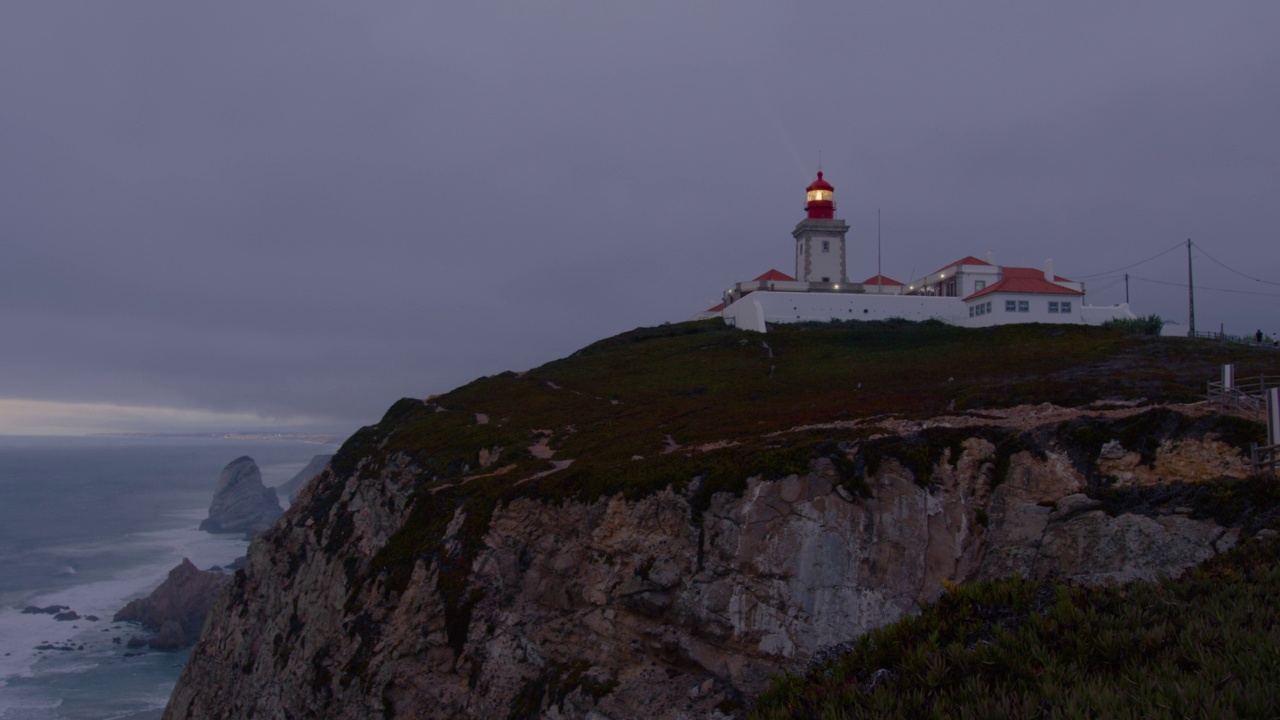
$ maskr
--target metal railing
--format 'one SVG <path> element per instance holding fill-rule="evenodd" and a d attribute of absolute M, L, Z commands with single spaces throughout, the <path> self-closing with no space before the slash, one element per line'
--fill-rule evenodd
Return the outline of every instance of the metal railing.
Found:
<path fill-rule="evenodd" d="M 1269 379 L 1265 374 L 1254 378 L 1234 381 L 1229 387 L 1222 381 L 1212 381 L 1208 383 L 1207 399 L 1211 402 L 1218 404 L 1220 411 L 1260 420 L 1265 414 L 1265 392 L 1268 388 L 1280 386 L 1280 378 L 1273 376 Z"/>
<path fill-rule="evenodd" d="M 1234 364 L 1223 364 L 1222 369 L 1222 380 L 1208 382 L 1208 401 L 1217 404 L 1221 412 L 1264 421 L 1267 427 L 1266 444 L 1250 443 L 1250 459 L 1252 474 L 1256 477 L 1265 473 L 1274 477 L 1280 464 L 1280 378 L 1273 376 L 1269 379 L 1265 374 L 1246 379 L 1236 379 Z"/>
<path fill-rule="evenodd" d="M 1266 336 L 1260 343 L 1256 338 L 1256 335 L 1233 335 L 1215 331 L 1197 331 L 1193 333 L 1189 333 L 1190 337 L 1216 340 L 1263 348 L 1277 348 L 1277 342 Z"/>
<path fill-rule="evenodd" d="M 1252 472 L 1255 476 L 1263 474 L 1264 470 L 1272 476 L 1276 475 L 1277 467 L 1280 463 L 1280 445 L 1261 446 L 1255 444 L 1251 445 L 1251 466 Z"/>

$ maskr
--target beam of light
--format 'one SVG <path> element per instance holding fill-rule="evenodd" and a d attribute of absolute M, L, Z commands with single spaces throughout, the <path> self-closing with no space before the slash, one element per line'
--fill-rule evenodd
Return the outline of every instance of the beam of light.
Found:
<path fill-rule="evenodd" d="M 251 413 L 233 413 L 191 409 L 122 405 L 106 403 L 76 403 L 4 398 L 0 398 L 0 435 L 84 435 L 104 433 L 203 433 L 226 432 L 286 432 L 303 425 L 324 424 L 322 420 L 302 417 L 267 418 Z"/>

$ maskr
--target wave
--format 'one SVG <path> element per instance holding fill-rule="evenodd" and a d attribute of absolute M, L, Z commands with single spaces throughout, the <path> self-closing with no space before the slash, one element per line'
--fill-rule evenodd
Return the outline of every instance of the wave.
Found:
<path fill-rule="evenodd" d="M 66 606 L 81 616 L 79 620 L 59 621 L 49 614 L 23 614 L 20 607 L 0 608 L 0 688 L 9 685 L 11 680 L 42 675 L 87 672 L 98 667 L 98 663 L 85 661 L 92 657 L 115 657 L 123 654 L 124 640 L 140 631 L 132 625 L 111 622 L 111 617 L 129 601 L 150 593 L 185 556 L 200 568 L 227 564 L 245 553 L 247 541 L 235 536 L 213 535 L 199 531 L 193 522 L 192 527 L 137 533 L 111 545 L 146 560 L 116 570 L 106 578 L 73 585 L 64 589 L 28 596 L 22 604 L 43 607 L 58 605 Z M 184 516 L 203 517 L 203 510 L 179 513 Z M 6 719 L 7 703 L 0 703 L 0 720 Z M 69 647 L 73 650 L 38 649 L 42 646 Z M 93 548 L 77 548 L 88 555 Z M 94 622 L 85 618 L 92 615 L 100 619 Z M 115 638 L 122 638 L 119 644 L 111 642 Z"/>

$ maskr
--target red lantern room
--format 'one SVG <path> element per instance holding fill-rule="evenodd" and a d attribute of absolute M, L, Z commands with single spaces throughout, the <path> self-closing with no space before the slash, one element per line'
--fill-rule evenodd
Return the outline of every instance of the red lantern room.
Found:
<path fill-rule="evenodd" d="M 813 219 L 834 219 L 834 189 L 832 185 L 824 180 L 822 171 L 818 171 L 816 180 L 809 185 L 806 190 L 806 205 L 807 217 Z"/>

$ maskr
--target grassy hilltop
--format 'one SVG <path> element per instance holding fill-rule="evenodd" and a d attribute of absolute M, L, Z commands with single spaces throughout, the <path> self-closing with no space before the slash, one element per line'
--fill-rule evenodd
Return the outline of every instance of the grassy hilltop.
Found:
<path fill-rule="evenodd" d="M 915 420 L 1041 403 L 1069 406 L 1196 402 L 1224 362 L 1236 362 L 1238 377 L 1280 372 L 1280 357 L 1269 351 L 1210 341 L 1141 336 L 1085 326 L 1014 325 L 969 330 L 938 323 L 882 322 L 780 326 L 763 336 L 709 321 L 640 329 L 610 338 L 528 372 L 485 377 L 431 400 L 401 399 L 379 423 L 354 434 L 331 461 L 335 475 L 368 477 L 404 468 L 416 477 L 412 517 L 375 557 L 371 572 L 384 575 L 390 588 L 405 587 L 416 558 L 437 557 L 451 645 L 460 652 L 475 598 L 466 594 L 466 581 L 493 509 L 518 497 L 589 501 L 618 493 L 634 497 L 701 479 L 692 502 L 705 508 L 714 492 L 740 492 L 751 474 L 773 477 L 806 472 L 813 458 L 833 459 L 850 491 L 858 493 L 865 468 L 851 467 L 839 444 L 882 434 L 881 419 Z M 923 615 L 870 635 L 848 656 L 781 683 L 758 706 L 759 717 L 1020 717 L 1151 716 L 1160 703 L 1187 703 L 1204 717 L 1226 708 L 1246 717 L 1261 706 L 1276 711 L 1277 692 L 1255 693 L 1260 677 L 1279 678 L 1280 578 L 1277 547 L 1255 540 L 1181 583 L 1122 590 L 1091 590 L 1013 580 L 956 589 Z M 1275 491 L 1248 480 L 1215 492 L 1191 492 L 1179 501 L 1202 504 L 1215 517 L 1271 520 L 1280 504 Z M 923 475 L 953 437 L 924 432 L 909 446 L 894 438 L 876 442 Z M 1216 419 L 1218 432 L 1238 447 L 1262 438 L 1258 424 Z M 446 526 L 458 507 L 466 507 L 461 547 L 451 554 L 440 552 Z M 1149 425 L 1184 422 L 1176 414 L 1155 410 L 1120 430 L 1139 438 Z M 991 439 L 1006 456 L 1021 448 L 1017 434 Z M 1094 450 L 1106 439 L 1083 428 L 1078 441 Z M 1263 659 L 1219 663 L 1223 656 L 1256 653 Z M 876 462 L 875 443 L 863 443 L 867 463 Z M 1213 633 L 1228 623 L 1239 631 Z M 1077 703 L 1075 691 L 1094 699 Z M 1218 692 L 1227 704 L 1208 702 Z"/>
<path fill-rule="evenodd" d="M 547 469 L 547 463 L 525 450 L 546 436 L 557 460 L 574 460 L 558 481 L 539 480 L 542 490 L 570 495 L 641 491 L 687 471 L 664 450 L 722 442 L 740 443 L 728 454 L 794 448 L 831 432 L 771 434 L 810 424 L 888 416 L 911 419 L 1045 402 L 1076 407 L 1097 401 L 1189 402 L 1202 398 L 1206 382 L 1217 378 L 1220 363 L 1235 361 L 1240 378 L 1278 368 L 1280 358 L 1270 352 L 1210 341 L 1137 336 L 1093 327 L 1028 324 L 968 330 L 939 323 L 882 322 L 779 326 L 766 335 L 735 330 L 714 320 L 640 329 L 606 339 L 534 370 L 482 378 L 429 401 L 401 400 L 378 423 L 355 434 L 333 460 L 340 474 L 365 455 L 373 455 L 370 471 L 384 458 L 403 451 L 441 481 L 464 476 L 478 465 L 477 448 L 503 448 L 499 464 L 517 466 L 505 474 L 518 478 Z"/>

